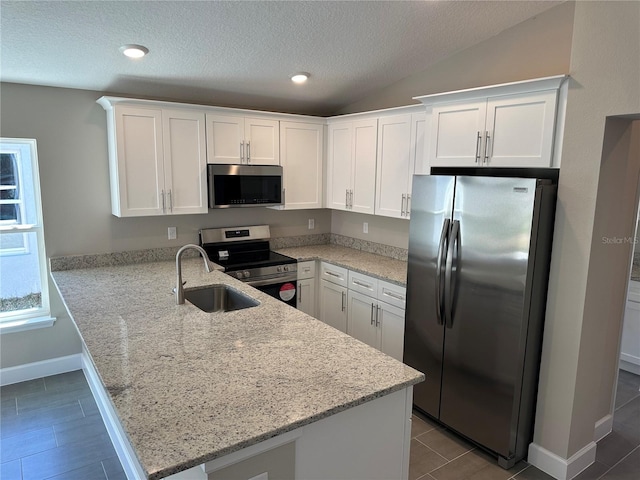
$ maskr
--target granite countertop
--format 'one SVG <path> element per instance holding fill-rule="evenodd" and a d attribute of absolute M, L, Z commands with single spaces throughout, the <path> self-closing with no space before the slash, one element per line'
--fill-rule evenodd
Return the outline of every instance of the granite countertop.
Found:
<path fill-rule="evenodd" d="M 346 247 L 332 244 L 319 245 L 292 247 L 278 249 L 276 252 L 295 258 L 299 261 L 314 260 L 321 260 L 355 271 L 406 287 L 407 269 L 407 262 Z"/>
<path fill-rule="evenodd" d="M 423 381 L 423 374 L 341 332 L 220 272 L 205 273 L 200 259 L 184 259 L 182 279 L 187 281 L 185 288 L 223 282 L 260 301 L 260 306 L 233 312 L 206 314 L 188 302 L 178 307 L 171 292 L 175 281 L 175 263 L 164 262 L 52 272 L 52 276 L 79 331 L 141 465 L 150 479 L 161 478 L 220 457 L 365 402 Z"/>

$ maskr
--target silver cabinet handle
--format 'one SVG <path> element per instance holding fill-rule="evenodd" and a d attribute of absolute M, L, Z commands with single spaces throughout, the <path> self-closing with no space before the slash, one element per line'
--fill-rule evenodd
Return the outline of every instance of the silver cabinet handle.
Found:
<path fill-rule="evenodd" d="M 342 305 L 341 310 L 344 311 L 345 309 L 345 298 L 346 296 L 345 292 L 342 292 Z"/>
<path fill-rule="evenodd" d="M 247 157 L 247 163 L 249 164 L 251 160 L 250 151 L 250 141 L 248 141 L 246 142 L 247 150 L 247 154 L 246 159 Z"/>
<path fill-rule="evenodd" d="M 162 209 L 163 213 L 167 212 L 166 211 L 165 194 L 164 190 L 161 191 Z"/>
<path fill-rule="evenodd" d="M 244 150 L 244 141 L 241 141 L 240 144 L 240 163 L 243 163 L 244 161 L 244 155 L 245 157 Z"/>
<path fill-rule="evenodd" d="M 401 216 L 405 216 L 405 205 L 406 195 L 404 194 L 402 194 L 401 207 Z"/>
<path fill-rule="evenodd" d="M 374 315 L 374 310 L 375 306 L 372 302 L 371 307 L 371 320 L 370 324 L 373 326 L 375 324 Z"/>
<path fill-rule="evenodd" d="M 380 306 L 376 306 L 376 327 L 379 327 L 380 325 L 380 318 L 379 320 L 380 314 Z"/>
<path fill-rule="evenodd" d="M 491 138 L 488 131 L 484 133 L 486 137 L 485 141 L 484 158 L 484 164 L 488 163 L 489 157 L 488 153 L 489 151 L 489 143 L 491 139 Z"/>
<path fill-rule="evenodd" d="M 338 278 L 342 278 L 341 277 L 340 275 L 330 271 L 325 271 L 325 274 Z"/>
<path fill-rule="evenodd" d="M 384 292 L 383 290 L 383 295 L 391 297 L 395 299 L 403 301 L 404 299 L 404 297 L 400 295 L 396 294 L 393 293 L 385 290 Z"/>
<path fill-rule="evenodd" d="M 407 199 L 405 212 L 405 216 L 408 217 L 410 216 L 410 208 L 411 196 L 412 195 L 408 194 L 406 196 Z"/>
<path fill-rule="evenodd" d="M 350 190 L 350 208 L 353 209 L 353 190 Z"/>
<path fill-rule="evenodd" d="M 475 163 L 479 163 L 480 161 L 480 150 L 481 138 L 481 134 L 479 130 L 477 133 L 477 138 L 475 159 Z"/>
<path fill-rule="evenodd" d="M 302 291 L 301 284 L 302 283 L 298 282 L 298 303 L 301 303 L 302 301 Z"/>
<path fill-rule="evenodd" d="M 172 212 L 172 193 L 171 188 L 168 192 L 169 208 L 169 212 Z"/>
<path fill-rule="evenodd" d="M 345 207 L 346 209 L 349 208 L 349 189 L 345 190 Z"/>
<path fill-rule="evenodd" d="M 372 287 L 372 285 L 365 284 L 358 281 L 354 279 L 353 282 L 354 284 L 364 288 L 371 289 Z"/>

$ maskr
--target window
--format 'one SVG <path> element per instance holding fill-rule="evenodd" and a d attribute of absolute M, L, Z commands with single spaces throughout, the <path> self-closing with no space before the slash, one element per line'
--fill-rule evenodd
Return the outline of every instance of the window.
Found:
<path fill-rule="evenodd" d="M 53 323 L 49 309 L 48 286 L 37 157 L 36 140 L 0 138 L 0 330 L 4 333 Z"/>

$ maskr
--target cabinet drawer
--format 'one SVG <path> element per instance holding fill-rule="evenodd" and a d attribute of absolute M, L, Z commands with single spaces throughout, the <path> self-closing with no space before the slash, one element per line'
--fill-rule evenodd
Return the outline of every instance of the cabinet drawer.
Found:
<path fill-rule="evenodd" d="M 328 263 L 322 262 L 321 267 L 320 278 L 328 281 L 332 283 L 347 287 L 348 283 L 348 270 L 345 268 L 336 266 Z"/>
<path fill-rule="evenodd" d="M 299 262 L 297 265 L 297 274 L 299 280 L 304 279 L 309 279 L 315 277 L 315 269 L 316 261 L 306 261 L 304 262 Z"/>
<path fill-rule="evenodd" d="M 349 282 L 348 286 L 349 290 L 356 291 L 362 293 L 371 297 L 376 298 L 378 289 L 378 280 L 372 277 L 366 275 L 351 271 L 349 271 Z"/>
<path fill-rule="evenodd" d="M 380 280 L 378 283 L 378 287 L 377 296 L 378 300 L 383 301 L 400 308 L 404 309 L 406 301 L 406 288 L 404 287 Z"/>

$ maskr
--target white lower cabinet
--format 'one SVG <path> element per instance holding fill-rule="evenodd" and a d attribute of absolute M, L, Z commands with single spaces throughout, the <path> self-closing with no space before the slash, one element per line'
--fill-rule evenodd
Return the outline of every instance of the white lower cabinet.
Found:
<path fill-rule="evenodd" d="M 320 283 L 320 320 L 329 325 L 343 332 L 347 333 L 347 288 L 323 279 Z"/>
<path fill-rule="evenodd" d="M 315 267 L 315 261 L 308 261 L 304 262 L 299 262 L 297 266 L 298 270 L 298 283 L 297 290 L 298 294 L 297 303 L 297 308 L 310 316 L 316 317 L 316 290 Z"/>
<path fill-rule="evenodd" d="M 621 343 L 620 368 L 635 374 L 640 374 L 640 282 L 631 281 L 629 288 L 624 317 Z"/>
<path fill-rule="evenodd" d="M 319 315 L 320 320 L 401 361 L 403 357 L 405 302 L 406 289 L 400 286 L 323 262 L 320 268 L 321 273 Z"/>

